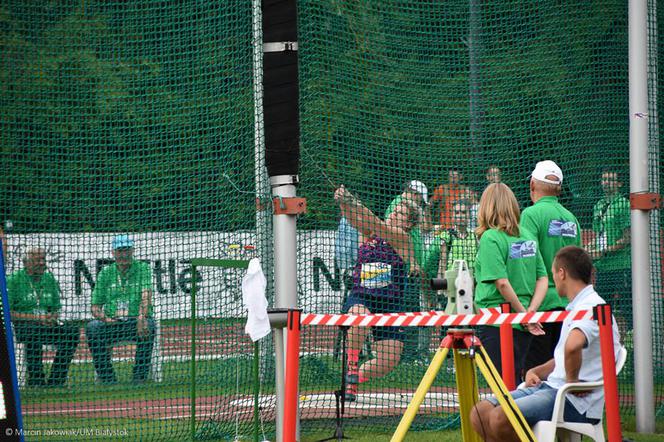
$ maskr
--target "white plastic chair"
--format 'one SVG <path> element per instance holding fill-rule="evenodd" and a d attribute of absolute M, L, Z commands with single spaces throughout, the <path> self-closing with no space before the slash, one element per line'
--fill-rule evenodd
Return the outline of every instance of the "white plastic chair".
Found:
<path fill-rule="evenodd" d="M 12 328 L 14 343 L 14 351 L 18 386 L 21 388 L 25 386 L 27 377 L 27 372 L 26 353 L 25 344 L 20 342 L 16 338 L 16 334 L 14 330 L 14 325 L 12 324 Z"/>
<path fill-rule="evenodd" d="M 565 395 L 570 392 L 591 390 L 599 387 L 603 387 L 604 383 L 603 380 L 594 382 L 584 382 L 568 383 L 558 389 L 555 402 L 551 421 L 539 421 L 533 428 L 534 435 L 539 442 L 555 442 L 557 434 L 563 441 L 580 442 L 583 434 L 598 442 L 605 442 L 602 418 L 597 424 L 583 423 L 573 423 L 563 421 L 564 415 Z M 620 373 L 627 359 L 627 351 L 625 347 L 621 347 L 616 358 L 616 374 Z"/>
<path fill-rule="evenodd" d="M 155 323 L 155 332 L 154 341 L 151 359 L 151 368 L 150 375 L 153 381 L 159 383 L 163 381 L 163 366 L 162 368 L 163 360 L 162 350 L 161 327 L 161 308 L 159 304 L 153 304 L 153 316 Z"/>

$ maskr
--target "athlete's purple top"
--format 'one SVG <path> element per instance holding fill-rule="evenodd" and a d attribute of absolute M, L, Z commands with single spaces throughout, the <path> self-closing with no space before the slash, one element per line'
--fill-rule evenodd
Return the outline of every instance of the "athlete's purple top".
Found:
<path fill-rule="evenodd" d="M 353 270 L 353 294 L 387 298 L 399 298 L 403 296 L 406 283 L 407 273 L 406 266 L 403 260 L 391 245 L 378 236 L 372 236 L 358 247 L 358 258 Z"/>

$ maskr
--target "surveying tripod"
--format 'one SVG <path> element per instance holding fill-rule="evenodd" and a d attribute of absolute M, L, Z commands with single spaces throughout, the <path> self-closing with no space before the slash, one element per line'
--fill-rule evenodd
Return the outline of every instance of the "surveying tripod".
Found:
<path fill-rule="evenodd" d="M 477 403 L 479 398 L 476 371 L 476 365 L 484 377 L 488 385 L 502 407 L 521 441 L 536 441 L 533 432 L 515 403 L 492 362 L 472 329 L 449 329 L 446 336 L 442 341 L 433 358 L 393 436 L 391 442 L 403 441 L 426 394 L 430 389 L 450 350 L 453 350 L 462 434 L 463 440 L 467 442 L 477 442 L 481 440 L 479 436 L 471 427 L 469 419 L 472 407 Z"/>

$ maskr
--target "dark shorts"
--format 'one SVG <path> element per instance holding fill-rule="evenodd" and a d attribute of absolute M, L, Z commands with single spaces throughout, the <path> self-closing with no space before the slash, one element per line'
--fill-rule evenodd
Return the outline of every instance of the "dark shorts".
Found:
<path fill-rule="evenodd" d="M 500 327 L 494 326 L 478 326 L 477 330 L 477 334 L 481 341 L 483 346 L 496 369 L 502 375 L 502 357 L 500 337 Z M 526 361 L 526 356 L 528 352 L 533 335 L 528 332 L 521 331 L 513 328 L 514 374 L 516 383 L 519 384 L 523 379 L 523 374 Z"/>
<path fill-rule="evenodd" d="M 516 404 L 527 422 L 531 427 L 540 421 L 546 421 L 551 420 L 556 396 L 558 390 L 551 387 L 548 384 L 542 383 L 535 387 L 531 387 L 521 388 L 514 391 L 510 392 Z M 599 419 L 588 418 L 583 414 L 579 413 L 569 400 L 565 398 L 564 417 L 565 422 L 598 424 Z M 499 402 L 495 397 L 490 397 L 486 399 L 495 406 L 498 406 Z"/>
<path fill-rule="evenodd" d="M 363 305 L 372 313 L 393 313 L 406 312 L 403 300 L 390 297 L 374 297 L 356 293 L 351 291 L 342 309 L 343 313 L 347 313 L 350 308 L 354 305 Z M 397 340 L 403 342 L 406 338 L 405 327 L 372 327 L 372 332 L 374 341 L 389 340 Z"/>

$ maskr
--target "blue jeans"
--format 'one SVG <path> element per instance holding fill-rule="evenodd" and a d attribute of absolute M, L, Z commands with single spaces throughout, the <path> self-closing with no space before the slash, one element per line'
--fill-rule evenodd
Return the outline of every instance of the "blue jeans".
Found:
<path fill-rule="evenodd" d="M 133 373 L 133 380 L 140 382 L 146 380 L 150 368 L 155 332 L 155 323 L 153 318 L 147 318 L 148 332 L 146 336 L 137 336 L 137 318 L 132 317 L 125 320 L 120 320 L 111 323 L 107 323 L 97 320 L 90 321 L 86 327 L 86 338 L 93 357 L 94 366 L 100 382 L 105 383 L 111 383 L 116 381 L 115 375 L 111 361 L 110 347 L 117 343 L 125 341 L 132 341 L 137 343 Z"/>
<path fill-rule="evenodd" d="M 558 390 L 553 388 L 547 384 L 542 383 L 537 386 L 524 388 L 510 392 L 517 405 L 527 422 L 531 427 L 540 421 L 547 421 L 551 420 L 556 396 Z M 597 424 L 600 420 L 589 418 L 579 412 L 566 397 L 564 409 L 564 420 L 568 422 Z M 491 397 L 486 399 L 495 406 L 499 406 L 499 402 L 495 397 Z"/>

